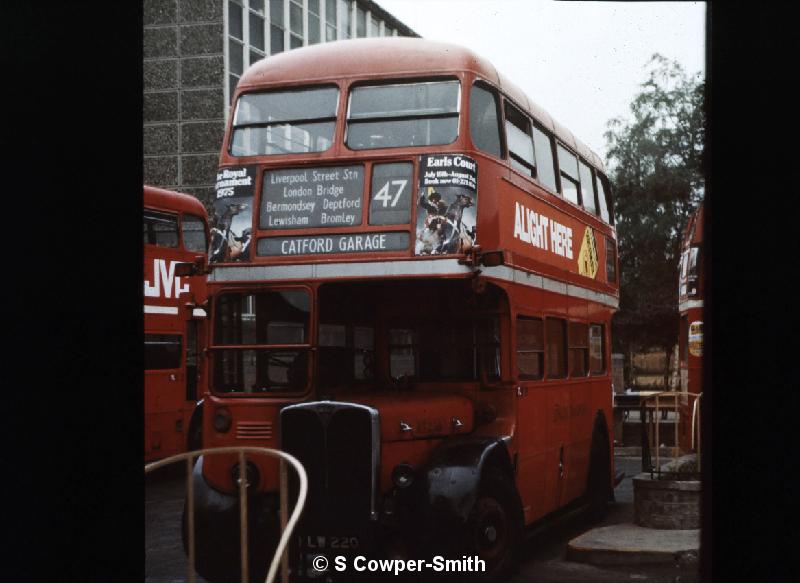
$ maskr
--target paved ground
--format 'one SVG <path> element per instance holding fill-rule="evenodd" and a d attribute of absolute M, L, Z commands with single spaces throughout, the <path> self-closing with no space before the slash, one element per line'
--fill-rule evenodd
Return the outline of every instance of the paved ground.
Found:
<path fill-rule="evenodd" d="M 185 466 L 178 464 L 157 471 L 147 479 L 145 493 L 145 547 L 146 551 L 145 576 L 145 583 L 181 583 L 186 581 L 187 563 L 181 540 L 181 522 L 185 490 Z M 206 583 L 204 579 L 198 576 L 197 583 Z"/>
<path fill-rule="evenodd" d="M 599 567 L 564 560 L 568 541 L 596 526 L 633 522 L 633 490 L 631 477 L 640 471 L 640 457 L 616 457 L 615 462 L 617 471 L 625 471 L 626 477 L 615 491 L 617 501 L 610 506 L 607 517 L 600 523 L 591 524 L 582 516 L 574 516 L 530 538 L 523 548 L 524 561 L 509 583 L 617 583 L 623 581 L 644 581 L 652 583 L 700 583 L 696 564 L 671 566 Z M 146 490 L 146 583 L 178 583 L 186 580 L 186 561 L 180 539 L 180 523 L 183 504 L 184 472 L 182 468 L 166 468 L 148 479 Z M 205 583 L 203 579 L 198 577 L 198 583 Z"/>
<path fill-rule="evenodd" d="M 625 471 L 626 477 L 615 490 L 616 502 L 611 504 L 606 518 L 600 523 L 590 523 L 585 518 L 578 516 L 534 537 L 527 543 L 524 555 L 527 559 L 509 583 L 616 583 L 624 581 L 644 581 L 652 583 L 699 583 L 700 579 L 696 565 L 677 566 L 630 566 L 600 567 L 565 560 L 566 547 L 570 540 L 594 527 L 633 522 L 633 486 L 631 478 L 641 471 L 641 459 L 634 457 L 615 457 L 615 471 Z"/>

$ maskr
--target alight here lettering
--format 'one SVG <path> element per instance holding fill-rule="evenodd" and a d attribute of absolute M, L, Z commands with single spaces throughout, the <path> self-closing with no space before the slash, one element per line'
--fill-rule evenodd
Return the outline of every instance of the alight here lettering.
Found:
<path fill-rule="evenodd" d="M 550 251 L 555 254 L 569 259 L 573 259 L 572 229 L 516 202 L 515 213 L 514 237 L 537 248 Z"/>

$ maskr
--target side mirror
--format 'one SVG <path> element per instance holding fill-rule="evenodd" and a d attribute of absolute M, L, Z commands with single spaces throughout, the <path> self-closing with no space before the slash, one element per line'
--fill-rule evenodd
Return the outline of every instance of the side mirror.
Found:
<path fill-rule="evenodd" d="M 174 275 L 180 277 L 190 277 L 195 275 L 208 273 L 208 270 L 206 270 L 205 259 L 203 256 L 196 256 L 193 262 L 180 262 L 175 264 Z"/>
<path fill-rule="evenodd" d="M 482 265 L 488 267 L 492 267 L 499 266 L 504 264 L 504 252 L 500 250 L 481 253 L 478 257 L 478 262 Z"/>

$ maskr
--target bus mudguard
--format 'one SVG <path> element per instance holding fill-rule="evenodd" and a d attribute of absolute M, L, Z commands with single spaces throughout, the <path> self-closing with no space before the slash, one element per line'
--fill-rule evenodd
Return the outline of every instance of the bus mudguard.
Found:
<path fill-rule="evenodd" d="M 240 561 L 239 539 L 240 525 L 238 497 L 218 491 L 207 482 L 203 475 L 203 456 L 199 456 L 193 470 L 194 508 L 196 561 L 195 568 L 200 575 L 210 582 L 237 580 Z M 277 495 L 271 494 L 248 495 L 250 517 L 248 524 L 249 559 L 252 573 L 255 568 L 259 581 L 266 576 L 266 568 L 269 564 L 269 549 L 274 549 L 280 536 L 278 512 L 279 503 Z M 185 502 L 182 520 L 182 535 L 184 550 L 188 554 L 187 511 Z"/>
<path fill-rule="evenodd" d="M 445 442 L 434 451 L 422 474 L 425 501 L 426 505 L 439 517 L 460 522 L 466 521 L 476 499 L 483 471 L 488 466 L 496 467 L 507 474 L 513 479 L 513 471 L 507 447 L 501 438 L 487 436 L 463 436 Z"/>
<path fill-rule="evenodd" d="M 202 425 L 204 404 L 204 400 L 200 399 L 196 404 L 195 408 L 191 416 L 188 428 L 187 437 L 187 451 L 190 451 L 202 448 Z"/>

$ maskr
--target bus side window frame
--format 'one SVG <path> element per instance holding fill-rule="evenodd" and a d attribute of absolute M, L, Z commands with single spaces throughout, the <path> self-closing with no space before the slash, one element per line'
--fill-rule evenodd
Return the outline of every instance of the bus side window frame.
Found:
<path fill-rule="evenodd" d="M 610 182 L 606 174 L 598 169 L 595 169 L 596 173 L 596 180 L 599 181 L 603 190 L 603 194 L 608 214 L 608 220 L 603 219 L 599 203 L 600 201 L 601 192 L 597 188 L 598 217 L 609 225 L 614 226 L 615 224 L 615 219 L 613 207 L 613 197 Z"/>
<path fill-rule="evenodd" d="M 583 321 L 569 320 L 567 324 L 568 367 L 568 378 L 585 378 L 589 376 L 589 371 L 590 361 L 589 354 L 590 350 L 589 339 L 589 324 Z M 579 374 L 574 372 L 574 367 L 576 360 L 574 355 L 574 351 L 580 351 L 583 356 L 584 374 Z M 575 328 L 581 326 L 585 328 L 585 336 L 583 337 L 584 345 L 575 344 L 578 339 L 573 332 Z"/>
<path fill-rule="evenodd" d="M 579 173 L 579 155 L 561 141 L 556 138 L 556 163 L 558 170 L 559 193 L 563 199 L 572 204 L 580 207 L 585 210 L 583 207 Z M 558 148 L 559 146 L 569 154 L 575 158 L 576 162 L 576 173 L 578 176 L 573 177 L 563 170 L 560 158 L 558 155 Z M 576 188 L 576 201 L 571 200 L 565 196 L 562 179 L 565 179 L 569 182 L 574 184 Z"/>
<path fill-rule="evenodd" d="M 530 178 L 538 181 L 538 170 L 536 165 L 535 148 L 532 131 L 533 122 L 530 117 L 523 108 L 519 107 L 510 99 L 504 95 L 503 104 L 503 134 L 505 138 L 506 149 L 504 157 L 508 166 L 512 169 Z M 509 123 L 513 125 L 519 130 L 527 134 L 530 144 L 533 163 L 528 162 L 518 155 L 512 152 L 509 145 L 508 134 L 507 128 Z M 524 129 L 509 121 L 507 114 L 507 109 L 509 107 L 516 111 L 526 123 L 526 128 Z M 518 166 L 524 167 L 524 170 Z"/>
<path fill-rule="evenodd" d="M 532 136 L 534 151 L 534 156 L 536 163 L 536 180 L 539 185 L 556 196 L 560 196 L 559 185 L 559 170 L 557 166 L 557 154 L 555 148 L 555 139 L 552 133 L 548 130 L 533 117 L 532 126 Z M 538 130 L 549 142 L 550 155 L 549 159 L 553 178 L 553 183 L 552 188 L 543 182 L 539 168 L 543 167 L 542 162 L 537 154 L 539 150 L 537 147 L 535 134 Z"/>
<path fill-rule="evenodd" d="M 590 321 L 588 324 L 589 332 L 589 357 L 588 376 L 592 377 L 603 376 L 607 375 L 608 371 L 608 367 L 606 361 L 606 327 L 605 323 L 599 322 L 594 322 Z M 600 346 L 600 357 L 601 369 L 597 371 L 593 371 L 592 366 L 592 327 L 599 327 L 600 332 L 599 336 L 601 345 Z"/>
<path fill-rule="evenodd" d="M 152 245 L 161 248 L 179 250 L 183 250 L 181 227 L 181 218 L 179 212 L 165 211 L 149 208 L 145 208 L 142 216 L 145 227 L 151 226 L 156 223 L 148 223 L 148 215 L 154 219 L 164 221 L 168 220 L 175 229 L 168 234 L 175 235 L 175 245 L 166 245 L 158 241 L 158 233 L 168 233 L 168 231 L 159 231 L 154 228 L 148 228 L 146 233 L 148 238 L 144 243 L 146 245 Z M 149 240 L 151 233 L 153 238 L 152 242 Z"/>
<path fill-rule="evenodd" d="M 546 353 L 545 327 L 544 318 L 540 316 L 529 315 L 522 313 L 517 313 L 515 317 L 514 350 L 515 363 L 514 376 L 520 381 L 540 381 L 545 379 Z M 537 321 L 541 324 L 540 332 L 541 350 L 527 348 L 523 350 L 521 349 L 520 334 L 520 320 L 525 321 Z M 540 355 L 540 372 L 538 376 L 523 375 L 519 362 L 519 356 L 521 352 L 530 353 L 535 353 Z"/>
<path fill-rule="evenodd" d="M 578 155 L 579 186 L 581 197 L 581 206 L 584 211 L 593 216 L 599 216 L 599 208 L 595 186 L 594 173 L 594 167 L 586 160 Z M 592 198 L 595 207 L 593 211 L 586 207 L 585 201 L 583 195 L 583 187 L 584 189 L 583 178 L 581 175 L 581 165 L 587 169 L 589 174 L 589 194 Z"/>
<path fill-rule="evenodd" d="M 545 360 L 545 379 L 550 380 L 563 380 L 568 378 L 569 367 L 568 364 L 568 333 L 567 318 L 557 315 L 544 315 Z M 550 369 L 550 341 L 548 327 L 549 321 L 557 321 L 561 323 L 562 331 L 561 354 L 562 370 L 560 375 L 552 375 Z"/>

